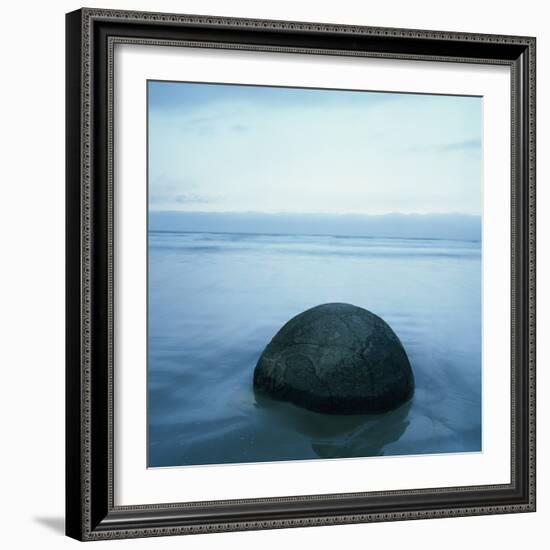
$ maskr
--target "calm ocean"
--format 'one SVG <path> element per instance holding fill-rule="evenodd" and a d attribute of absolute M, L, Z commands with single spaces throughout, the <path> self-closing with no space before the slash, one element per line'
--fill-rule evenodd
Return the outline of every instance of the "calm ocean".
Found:
<path fill-rule="evenodd" d="M 149 467 L 284 460 L 481 451 L 481 249 L 480 242 L 451 240 L 160 232 L 149 232 L 148 447 Z M 346 302 L 371 310 L 389 323 L 404 345 L 415 373 L 416 389 L 413 400 L 396 410 L 382 415 L 332 416 L 305 411 L 287 403 L 257 402 L 252 387 L 253 370 L 264 347 L 283 324 L 301 311 L 326 302 Z"/>

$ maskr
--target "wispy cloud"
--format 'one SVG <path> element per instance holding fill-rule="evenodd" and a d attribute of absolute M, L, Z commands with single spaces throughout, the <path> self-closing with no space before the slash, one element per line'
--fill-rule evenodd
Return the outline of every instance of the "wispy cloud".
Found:
<path fill-rule="evenodd" d="M 232 131 L 238 133 L 245 132 L 249 129 L 248 128 L 246 125 L 242 124 L 234 124 L 230 127 Z"/>
<path fill-rule="evenodd" d="M 219 202 L 220 198 L 209 197 L 195 193 L 189 193 L 185 194 L 180 194 L 174 195 L 172 199 L 175 203 L 182 204 L 210 204 L 214 203 Z"/>
<path fill-rule="evenodd" d="M 160 176 L 152 179 L 149 183 L 149 202 L 152 207 L 164 207 L 175 204 L 182 205 L 197 205 L 212 204 L 220 201 L 222 197 L 215 197 L 199 192 L 199 186 L 186 180 L 171 179 L 164 174 Z"/>
<path fill-rule="evenodd" d="M 441 143 L 426 145 L 417 145 L 409 147 L 407 150 L 413 153 L 441 153 L 459 151 L 465 151 L 469 150 L 476 151 L 481 151 L 481 140 L 476 138 L 477 139 L 470 139 L 446 143 Z"/>

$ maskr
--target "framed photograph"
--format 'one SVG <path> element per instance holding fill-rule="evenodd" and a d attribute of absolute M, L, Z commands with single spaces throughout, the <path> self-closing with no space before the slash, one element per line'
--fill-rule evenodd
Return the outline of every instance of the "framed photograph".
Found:
<path fill-rule="evenodd" d="M 66 533 L 79 540 L 91 540 L 535 511 L 535 38 L 92 9 L 67 14 L 67 434 Z"/>

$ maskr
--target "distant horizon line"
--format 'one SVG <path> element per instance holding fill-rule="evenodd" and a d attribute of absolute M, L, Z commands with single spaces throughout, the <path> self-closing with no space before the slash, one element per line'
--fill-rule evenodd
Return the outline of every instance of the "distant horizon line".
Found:
<path fill-rule="evenodd" d="M 475 241 L 481 238 L 483 221 L 481 216 L 454 213 L 412 214 L 391 213 L 383 214 L 272 213 L 258 212 L 239 212 L 225 213 L 221 212 L 171 211 L 149 211 L 147 217 L 149 230 L 154 230 L 227 233 L 240 234 L 335 236 L 360 237 L 431 238 L 469 240 Z"/>

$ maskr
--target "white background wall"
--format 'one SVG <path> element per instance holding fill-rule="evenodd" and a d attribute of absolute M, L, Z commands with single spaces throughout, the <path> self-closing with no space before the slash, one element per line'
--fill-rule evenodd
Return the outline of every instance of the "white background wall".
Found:
<path fill-rule="evenodd" d="M 63 536 L 64 491 L 64 41 L 64 13 L 82 7 L 79 1 L 9 3 L 2 6 L 0 111 L 1 163 L 0 239 L 3 258 L 0 274 L 1 363 L 4 377 L 0 387 L 0 514 L 2 547 L 11 549 L 75 547 L 78 543 Z M 550 516 L 549 477 L 543 469 L 550 439 L 546 427 L 550 409 L 545 400 L 549 377 L 544 373 L 549 357 L 544 335 L 548 328 L 549 293 L 544 283 L 550 276 L 549 254 L 543 248 L 550 229 L 550 216 L 543 216 L 550 203 L 545 183 L 550 175 L 544 152 L 548 150 L 549 94 L 550 19 L 543 0 L 446 2 L 426 0 L 374 2 L 340 0 L 331 2 L 287 0 L 263 2 L 248 0 L 185 0 L 177 1 L 105 0 L 101 2 L 87 2 L 87 6 L 207 14 L 475 32 L 535 35 L 538 40 L 538 122 L 539 354 L 539 430 L 538 513 L 528 514 L 240 533 L 101 543 L 110 546 L 144 548 L 152 547 L 206 549 L 233 546 L 243 548 L 328 548 L 352 546 L 394 548 L 484 548 L 485 544 L 505 550 L 527 544 L 534 548 L 542 547 Z"/>

